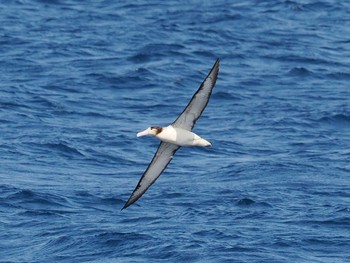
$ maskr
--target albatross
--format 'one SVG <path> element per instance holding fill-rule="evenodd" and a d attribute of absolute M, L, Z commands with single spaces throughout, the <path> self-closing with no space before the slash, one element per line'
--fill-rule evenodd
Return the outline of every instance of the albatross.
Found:
<path fill-rule="evenodd" d="M 125 204 L 122 210 L 128 207 L 137 201 L 157 179 L 162 173 L 170 162 L 178 149 L 183 146 L 187 147 L 192 146 L 210 147 L 211 143 L 192 132 L 192 130 L 196 122 L 203 112 L 208 103 L 217 79 L 220 61 L 217 59 L 211 70 L 198 89 L 184 110 L 172 124 L 166 127 L 152 126 L 141 132 L 137 133 L 137 137 L 148 135 L 156 136 L 161 141 L 155 154 L 151 162 L 142 176 L 127 202 Z"/>

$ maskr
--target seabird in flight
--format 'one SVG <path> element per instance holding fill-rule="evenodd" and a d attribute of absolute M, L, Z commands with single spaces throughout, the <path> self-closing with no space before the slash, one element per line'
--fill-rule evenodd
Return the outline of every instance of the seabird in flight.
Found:
<path fill-rule="evenodd" d="M 218 58 L 207 76 L 198 89 L 184 110 L 172 124 L 166 127 L 162 127 L 152 126 L 141 132 L 137 133 L 137 137 L 148 135 L 152 135 L 158 138 L 161 142 L 151 162 L 142 176 L 127 202 L 122 209 L 126 208 L 138 200 L 157 179 L 165 169 L 171 160 L 176 151 L 182 146 L 195 146 L 210 147 L 211 143 L 191 131 L 207 105 L 216 82 L 218 74 L 220 62 Z"/>

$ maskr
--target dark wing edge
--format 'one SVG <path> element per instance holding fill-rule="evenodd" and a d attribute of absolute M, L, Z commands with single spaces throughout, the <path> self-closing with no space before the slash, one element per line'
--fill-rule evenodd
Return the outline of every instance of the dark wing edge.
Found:
<path fill-rule="evenodd" d="M 206 107 L 208 103 L 213 89 L 216 83 L 219 70 L 220 60 L 218 58 L 210 71 L 196 92 L 192 97 L 190 101 L 184 110 L 172 124 L 173 127 L 183 128 L 185 129 L 192 130 L 196 122 L 203 112 Z M 191 112 L 192 107 L 193 108 L 197 106 L 199 111 L 196 115 L 195 112 Z M 201 106 L 201 99 L 202 99 L 200 95 L 206 96 L 206 100 Z"/>
<path fill-rule="evenodd" d="M 137 201 L 148 189 L 158 178 L 166 168 L 172 159 L 173 156 L 180 147 L 180 146 L 171 143 L 161 142 L 152 160 L 148 166 L 128 200 L 125 204 L 122 210 L 128 207 Z M 164 162 L 159 164 L 160 166 L 158 171 L 151 171 L 153 166 L 158 162 Z"/>

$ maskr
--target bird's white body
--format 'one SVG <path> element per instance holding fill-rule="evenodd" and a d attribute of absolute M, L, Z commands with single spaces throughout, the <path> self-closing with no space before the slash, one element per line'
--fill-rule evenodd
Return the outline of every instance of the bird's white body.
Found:
<path fill-rule="evenodd" d="M 206 147 L 211 146 L 211 143 L 192 132 L 184 129 L 179 128 L 175 128 L 171 125 L 168 126 L 163 128 L 161 132 L 155 135 L 155 137 L 156 137 L 161 140 L 161 141 L 171 143 L 180 146 L 201 146 Z"/>

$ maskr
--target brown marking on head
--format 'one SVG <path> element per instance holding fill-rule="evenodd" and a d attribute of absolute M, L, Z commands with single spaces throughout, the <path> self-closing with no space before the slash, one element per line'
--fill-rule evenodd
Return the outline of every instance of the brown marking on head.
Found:
<path fill-rule="evenodd" d="M 163 128 L 161 127 L 155 126 L 151 126 L 150 129 L 155 132 L 155 135 L 157 135 L 162 132 Z"/>

